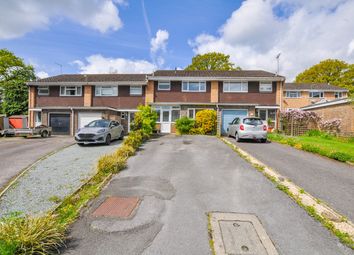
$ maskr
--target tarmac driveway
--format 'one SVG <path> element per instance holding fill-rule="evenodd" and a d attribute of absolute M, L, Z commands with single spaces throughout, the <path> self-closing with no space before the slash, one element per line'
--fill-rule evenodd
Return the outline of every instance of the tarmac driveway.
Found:
<path fill-rule="evenodd" d="M 211 254 L 208 237 L 208 222 L 207 213 L 212 211 L 225 212 L 248 213 L 256 215 L 280 254 L 307 254 L 311 255 L 322 254 L 352 254 L 352 251 L 345 247 L 320 224 L 312 218 L 259 172 L 241 158 L 230 148 L 215 137 L 199 136 L 166 136 L 147 142 L 135 157 L 129 158 L 128 169 L 115 176 L 99 197 L 83 213 L 81 217 L 72 227 L 70 241 L 64 254 L 180 254 Z M 109 217 L 104 213 L 120 205 L 113 202 L 106 204 L 109 199 L 114 199 L 133 197 L 130 201 L 125 201 L 123 210 L 136 203 L 136 196 L 140 199 L 136 209 L 127 218 Z"/>
<path fill-rule="evenodd" d="M 19 174 L 20 174 L 23 169 L 32 164 L 40 158 L 49 153 L 74 143 L 73 137 L 67 136 L 53 136 L 49 138 L 24 138 L 20 137 L 4 138 L 0 138 L 0 190 L 13 178 Z"/>

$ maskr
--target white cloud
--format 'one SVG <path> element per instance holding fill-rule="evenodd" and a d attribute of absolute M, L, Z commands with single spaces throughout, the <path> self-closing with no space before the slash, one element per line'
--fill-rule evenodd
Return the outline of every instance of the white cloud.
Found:
<path fill-rule="evenodd" d="M 80 60 L 75 60 L 73 63 L 79 66 L 80 73 L 88 73 L 92 74 L 99 73 L 150 73 L 157 69 L 155 65 L 145 60 L 133 60 L 121 58 L 106 58 L 99 54 L 95 55 L 92 55 L 86 58 L 86 61 L 84 62 Z"/>
<path fill-rule="evenodd" d="M 40 71 L 36 73 L 36 77 L 40 78 L 41 79 L 49 77 L 49 74 L 43 71 Z"/>
<path fill-rule="evenodd" d="M 169 38 L 169 34 L 167 30 L 163 30 L 159 29 L 156 33 L 156 36 L 151 39 L 151 47 L 150 49 L 152 53 L 155 53 L 160 50 L 164 52 L 166 49 L 167 43 Z"/>
<path fill-rule="evenodd" d="M 17 0 L 10 1 L 2 1 L 1 4 L 0 27 L 0 39 L 10 39 L 20 37 L 29 32 L 35 29 L 44 29 L 48 27 L 53 19 L 58 18 L 67 18 L 84 26 L 97 30 L 102 33 L 106 32 L 110 30 L 115 31 L 122 27 L 122 22 L 119 16 L 119 12 L 117 6 L 114 4 L 124 4 L 125 2 L 121 0 L 117 1 L 107 0 L 80 0 L 74 1 L 70 0 L 50 1 L 26 0 L 27 1 Z"/>
<path fill-rule="evenodd" d="M 219 30 L 217 35 L 203 34 L 198 35 L 194 40 L 189 42 L 195 53 L 204 53 L 214 51 L 219 51 L 231 55 L 231 59 L 238 65 L 245 69 L 263 69 L 275 72 L 276 68 L 275 56 L 281 51 L 281 59 L 280 73 L 287 76 L 287 80 L 292 80 L 300 72 L 324 59 L 331 58 L 337 58 L 354 63 L 354 23 L 352 19 L 354 11 L 354 1 L 348 0 L 326 0 L 322 1 L 292 0 L 249 0 L 242 3 L 241 7 L 233 12 L 231 16 Z M 286 15 L 278 15 L 279 12 Z"/>

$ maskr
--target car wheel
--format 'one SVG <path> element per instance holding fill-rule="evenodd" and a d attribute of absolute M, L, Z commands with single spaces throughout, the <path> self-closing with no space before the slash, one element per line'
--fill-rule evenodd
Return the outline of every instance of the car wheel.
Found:
<path fill-rule="evenodd" d="M 267 139 L 261 139 L 261 143 L 266 143 L 267 141 Z"/>
<path fill-rule="evenodd" d="M 41 134 L 42 139 L 43 138 L 47 138 L 48 136 L 49 135 L 47 130 L 44 130 Z"/>
<path fill-rule="evenodd" d="M 119 138 L 121 141 L 124 137 L 124 131 L 122 130 Z"/>
<path fill-rule="evenodd" d="M 76 143 L 80 146 L 84 146 L 84 143 Z"/>
<path fill-rule="evenodd" d="M 111 143 L 111 136 L 109 133 L 106 137 L 105 144 L 108 145 Z"/>
<path fill-rule="evenodd" d="M 240 140 L 239 136 L 237 132 L 235 135 L 235 138 L 236 142 L 240 142 L 241 138 Z"/>

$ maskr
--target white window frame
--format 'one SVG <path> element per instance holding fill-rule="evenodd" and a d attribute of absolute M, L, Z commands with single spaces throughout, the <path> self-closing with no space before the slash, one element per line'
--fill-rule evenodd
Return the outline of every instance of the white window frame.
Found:
<path fill-rule="evenodd" d="M 171 82 L 169 81 L 158 81 L 158 91 L 170 91 L 171 89 Z M 167 88 L 161 88 L 160 85 L 167 86 L 169 87 Z"/>
<path fill-rule="evenodd" d="M 272 93 L 273 91 L 273 86 L 272 82 L 260 82 L 259 87 L 259 92 L 264 93 Z"/>
<path fill-rule="evenodd" d="M 38 86 L 37 90 L 37 94 L 40 96 L 48 96 L 49 94 L 49 86 Z M 47 91 L 43 93 L 42 91 L 41 93 L 41 90 L 45 90 Z"/>
<path fill-rule="evenodd" d="M 334 92 L 334 97 L 337 99 L 343 98 L 343 92 Z"/>
<path fill-rule="evenodd" d="M 157 119 L 156 123 L 161 123 L 162 121 L 163 115 L 162 117 L 163 111 L 169 111 L 169 123 L 175 123 L 175 121 L 172 121 L 172 112 L 173 110 L 177 110 L 179 111 L 179 115 L 181 118 L 181 107 L 179 106 L 157 106 L 153 109 L 157 112 L 159 112 L 159 117 L 161 117 Z"/>
<path fill-rule="evenodd" d="M 95 96 L 102 97 L 114 96 L 118 96 L 118 86 L 103 85 L 101 86 L 95 86 Z M 110 94 L 103 94 L 102 91 L 106 89 L 111 89 L 112 91 L 112 93 Z"/>
<path fill-rule="evenodd" d="M 191 110 L 193 111 L 193 115 L 192 119 L 195 119 L 197 111 L 198 110 L 215 110 L 212 108 L 188 108 L 187 111 L 187 117 L 190 118 L 189 113 L 190 109 Z"/>
<path fill-rule="evenodd" d="M 295 91 L 287 90 L 289 91 L 285 91 L 285 98 L 301 98 L 301 91 Z M 290 96 L 291 93 L 295 93 L 298 95 L 296 97 Z"/>
<path fill-rule="evenodd" d="M 130 95 L 135 96 L 141 96 L 143 92 L 141 91 L 143 91 L 142 86 L 138 85 L 136 86 L 132 85 L 131 87 L 130 85 Z M 134 89 L 139 89 L 138 93 L 134 92 L 133 93 Z"/>
<path fill-rule="evenodd" d="M 231 82 L 229 81 L 224 81 L 223 84 L 223 92 L 226 93 L 248 93 L 248 82 L 238 81 Z M 240 86 L 240 90 L 232 90 L 231 87 L 233 85 L 238 85 Z"/>
<path fill-rule="evenodd" d="M 206 81 L 183 81 L 182 84 L 182 92 L 190 92 L 195 93 L 206 92 L 206 85 L 207 87 Z M 198 91 L 190 90 L 190 83 L 198 83 Z M 184 89 L 184 84 L 188 85 L 187 86 L 187 89 Z M 202 85 L 204 85 L 204 89 L 201 89 Z"/>
<path fill-rule="evenodd" d="M 66 96 L 70 97 L 71 96 L 73 97 L 78 96 L 82 96 L 82 86 L 60 86 L 60 96 Z M 75 88 L 75 95 L 67 95 L 66 92 L 74 89 L 71 88 Z M 62 88 L 64 88 L 64 93 L 62 93 Z"/>
<path fill-rule="evenodd" d="M 324 91 L 309 91 L 309 98 L 324 98 Z M 311 94 L 313 93 L 320 93 L 320 96 L 319 97 L 315 97 Z"/>

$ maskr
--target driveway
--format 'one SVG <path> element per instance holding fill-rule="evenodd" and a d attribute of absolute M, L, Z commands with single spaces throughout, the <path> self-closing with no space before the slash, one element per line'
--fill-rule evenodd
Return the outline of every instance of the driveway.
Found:
<path fill-rule="evenodd" d="M 44 138 L 28 138 L 28 139 L 19 137 L 7 138 L 0 138 L 0 190 L 13 178 L 22 172 L 23 169 L 32 164 L 40 158 L 49 153 L 74 143 L 73 137 L 65 136 L 51 136 L 53 137 L 42 139 Z"/>
<path fill-rule="evenodd" d="M 346 216 L 353 221 L 354 219 L 354 167 L 344 163 L 339 162 L 329 159 L 307 152 L 298 150 L 291 147 L 273 142 L 271 143 L 263 144 L 252 142 L 242 142 L 237 145 L 267 165 L 271 167 L 317 198 L 325 202 L 340 213 Z M 235 139 L 229 139 L 235 143 Z"/>
<path fill-rule="evenodd" d="M 352 254 L 352 251 L 340 244 L 338 240 L 287 196 L 276 188 L 273 184 L 226 145 L 215 137 L 199 136 L 165 136 L 146 143 L 136 156 L 129 159 L 128 169 L 115 176 L 99 197 L 83 212 L 81 217 L 73 226 L 70 233 L 71 239 L 64 254 L 205 254 L 211 254 L 209 246 L 207 213 L 212 211 L 256 214 L 280 254 L 301 254 L 305 255 L 328 254 Z M 128 218 L 104 217 L 102 203 L 111 197 L 137 197 L 141 200 L 137 207 Z"/>

